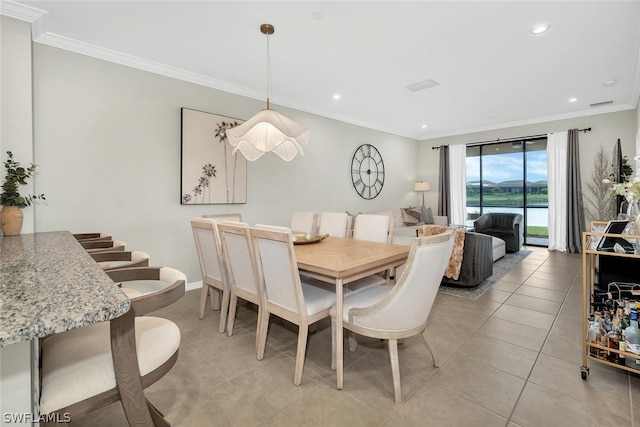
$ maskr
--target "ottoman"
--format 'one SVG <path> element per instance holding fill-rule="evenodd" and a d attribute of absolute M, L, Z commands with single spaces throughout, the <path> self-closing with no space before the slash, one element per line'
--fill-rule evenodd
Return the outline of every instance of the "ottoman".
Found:
<path fill-rule="evenodd" d="M 500 238 L 491 236 L 492 238 L 493 258 L 493 262 L 495 262 L 504 256 L 506 252 L 506 242 Z"/>

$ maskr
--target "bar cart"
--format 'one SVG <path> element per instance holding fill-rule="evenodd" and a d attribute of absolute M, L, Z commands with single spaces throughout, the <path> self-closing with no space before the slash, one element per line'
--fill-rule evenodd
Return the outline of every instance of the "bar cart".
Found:
<path fill-rule="evenodd" d="M 622 350 L 618 347 L 618 343 L 613 343 L 608 340 L 593 340 L 591 333 L 589 318 L 593 319 L 593 314 L 597 315 L 594 294 L 596 282 L 599 278 L 598 286 L 603 293 L 621 296 L 623 292 L 629 297 L 632 305 L 640 300 L 640 272 L 635 268 L 640 262 L 640 235 L 605 233 L 604 229 L 608 222 L 594 221 L 591 226 L 591 230 L 600 230 L 583 232 L 582 239 L 583 317 L 583 360 L 581 368 L 581 376 L 583 380 L 587 380 L 589 373 L 588 361 L 593 361 L 617 368 L 640 374 L 640 355 Z M 602 271 L 604 257 L 608 260 L 606 265 L 612 265 L 610 259 L 621 265 L 628 264 L 627 268 L 623 268 L 630 277 L 634 277 L 633 283 L 603 283 L 601 278 L 610 276 L 612 271 Z M 614 242 L 626 242 L 624 247 L 616 245 L 615 251 L 603 250 L 602 243 L 608 238 Z M 633 247 L 629 247 L 629 242 Z"/>

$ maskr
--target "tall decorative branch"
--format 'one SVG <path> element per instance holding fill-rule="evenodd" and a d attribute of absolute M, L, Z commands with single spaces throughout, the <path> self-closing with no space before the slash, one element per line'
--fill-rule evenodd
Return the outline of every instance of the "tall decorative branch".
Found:
<path fill-rule="evenodd" d="M 608 220 L 616 217 L 616 206 L 615 199 L 611 194 L 610 186 L 604 183 L 603 180 L 610 177 L 613 172 L 611 164 L 611 160 L 604 150 L 601 145 L 594 159 L 594 165 L 591 172 L 590 182 L 585 185 L 590 194 L 587 194 L 585 198 L 585 213 L 588 220 Z"/>

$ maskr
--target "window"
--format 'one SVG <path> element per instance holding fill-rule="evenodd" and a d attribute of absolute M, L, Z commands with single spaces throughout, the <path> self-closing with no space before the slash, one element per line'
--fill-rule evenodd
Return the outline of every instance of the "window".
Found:
<path fill-rule="evenodd" d="M 548 209 L 546 136 L 539 138 L 475 145 L 467 147 L 466 164 L 467 221 L 470 226 L 480 214 L 491 212 L 510 212 L 523 214 L 525 230 L 525 244 L 544 246 L 548 246 Z"/>

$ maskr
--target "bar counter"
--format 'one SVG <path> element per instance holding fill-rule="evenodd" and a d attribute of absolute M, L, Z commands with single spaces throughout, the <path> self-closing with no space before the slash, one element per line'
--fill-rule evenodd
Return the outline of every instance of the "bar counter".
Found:
<path fill-rule="evenodd" d="M 126 313 L 130 307 L 129 299 L 102 270 L 69 231 L 34 233 L 0 238 L 0 348 L 13 344 L 47 336 L 83 326 L 112 319 Z"/>

